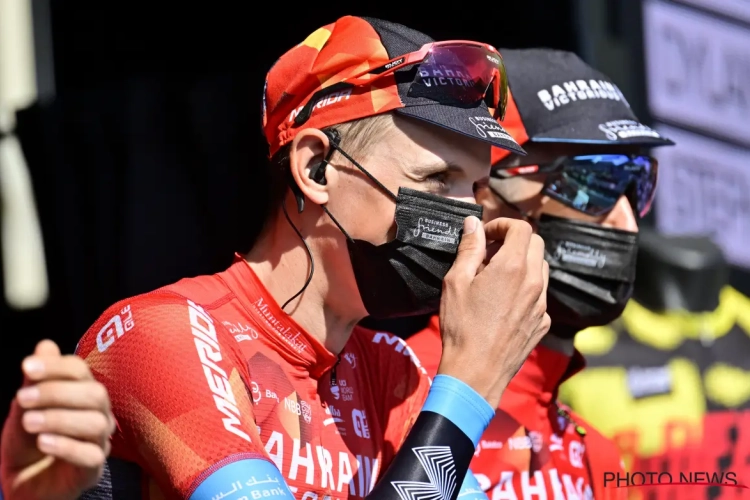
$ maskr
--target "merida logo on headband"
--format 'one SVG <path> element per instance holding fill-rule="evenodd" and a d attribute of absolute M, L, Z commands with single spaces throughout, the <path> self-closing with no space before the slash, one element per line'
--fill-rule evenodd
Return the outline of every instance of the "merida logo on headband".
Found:
<path fill-rule="evenodd" d="M 347 100 L 351 97 L 352 88 L 348 88 L 332 92 L 320 98 L 313 108 L 312 113 L 321 108 L 340 102 L 342 99 Z M 293 110 L 290 114 L 287 121 L 290 123 L 294 121 L 295 117 L 300 113 L 304 106 L 304 104 Z"/>

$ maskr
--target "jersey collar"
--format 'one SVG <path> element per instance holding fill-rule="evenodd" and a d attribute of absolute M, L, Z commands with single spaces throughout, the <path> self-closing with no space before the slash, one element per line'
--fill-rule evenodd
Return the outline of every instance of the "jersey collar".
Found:
<path fill-rule="evenodd" d="M 326 349 L 318 340 L 303 329 L 280 307 L 242 256 L 236 253 L 234 263 L 222 276 L 228 286 L 236 295 L 251 318 L 255 321 L 256 325 L 269 341 L 274 344 L 283 358 L 293 365 L 305 368 L 313 378 L 318 378 L 333 367 L 338 360 L 337 356 Z"/>
<path fill-rule="evenodd" d="M 544 405 L 549 405 L 556 400 L 559 387 L 563 382 L 582 370 L 585 366 L 585 359 L 576 349 L 573 355 L 569 356 L 539 344 L 531 353 L 519 371 L 510 382 L 506 392 L 531 396 L 538 400 Z"/>

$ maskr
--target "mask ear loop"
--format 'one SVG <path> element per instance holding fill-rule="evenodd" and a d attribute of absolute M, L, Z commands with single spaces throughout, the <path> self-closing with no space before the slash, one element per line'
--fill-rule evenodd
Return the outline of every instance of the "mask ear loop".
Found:
<path fill-rule="evenodd" d="M 397 196 L 395 195 L 376 178 L 365 169 L 355 160 L 339 146 L 340 138 L 338 131 L 334 129 L 329 131 L 324 131 L 329 138 L 330 149 L 328 159 L 334 150 L 340 154 L 351 163 L 373 182 L 379 189 L 395 202 L 397 201 Z M 326 214 L 344 235 L 349 241 L 353 242 L 354 240 L 332 214 L 331 214 L 326 205 L 321 205 L 321 207 Z"/>
<path fill-rule="evenodd" d="M 340 148 L 338 144 L 339 140 L 331 141 L 331 147 L 341 154 L 342 156 L 350 162 L 372 181 L 372 182 L 386 194 L 395 202 L 398 197 L 394 194 L 386 187 L 376 178 L 360 165 L 360 164 L 344 151 Z"/>
<path fill-rule="evenodd" d="M 324 172 L 335 150 L 338 152 L 364 174 L 379 188 L 395 202 L 398 198 L 394 194 L 349 155 L 339 147 L 340 135 L 336 129 L 323 131 L 329 139 L 329 149 L 323 161 L 312 169 L 311 178 L 324 185 Z M 286 219 L 303 244 L 310 262 L 310 271 L 306 280 L 301 289 L 284 303 L 281 308 L 285 309 L 287 305 L 302 294 L 310 284 L 314 273 L 314 258 L 310 248 L 304 237 L 292 221 L 288 213 L 286 203 L 282 203 L 282 209 Z M 298 213 L 303 213 L 305 202 L 303 193 L 292 177 L 290 170 L 289 175 L 290 187 L 296 199 Z M 325 205 L 321 205 L 322 209 L 349 241 L 354 241 L 342 226 L 330 212 Z"/>

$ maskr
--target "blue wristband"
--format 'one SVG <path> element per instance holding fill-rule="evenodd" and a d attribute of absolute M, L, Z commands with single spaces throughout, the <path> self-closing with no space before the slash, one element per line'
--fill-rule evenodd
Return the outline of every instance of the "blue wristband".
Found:
<path fill-rule="evenodd" d="M 491 407 L 488 402 L 469 386 L 463 382 L 453 377 L 445 375 L 437 375 L 434 379 L 426 400 L 421 411 L 430 411 L 444 416 L 459 428 L 473 443 L 476 447 L 483 433 L 496 413 L 495 409 Z"/>
<path fill-rule="evenodd" d="M 212 472 L 208 477 L 204 478 L 190 496 L 188 500 L 213 500 L 217 498 L 229 500 L 257 499 L 275 497 L 280 497 L 284 499 L 295 499 L 284 478 L 274 464 L 269 461 L 261 459 L 245 459 L 232 462 Z"/>

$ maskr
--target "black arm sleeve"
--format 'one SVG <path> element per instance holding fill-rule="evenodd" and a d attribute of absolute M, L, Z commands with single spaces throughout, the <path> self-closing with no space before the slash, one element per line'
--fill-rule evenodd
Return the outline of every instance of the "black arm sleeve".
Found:
<path fill-rule="evenodd" d="M 422 411 L 392 463 L 367 498 L 375 500 L 409 500 L 429 497 L 434 498 L 436 493 L 441 500 L 456 500 L 462 483 L 467 472 L 475 449 L 471 440 L 449 419 L 437 413 Z"/>

